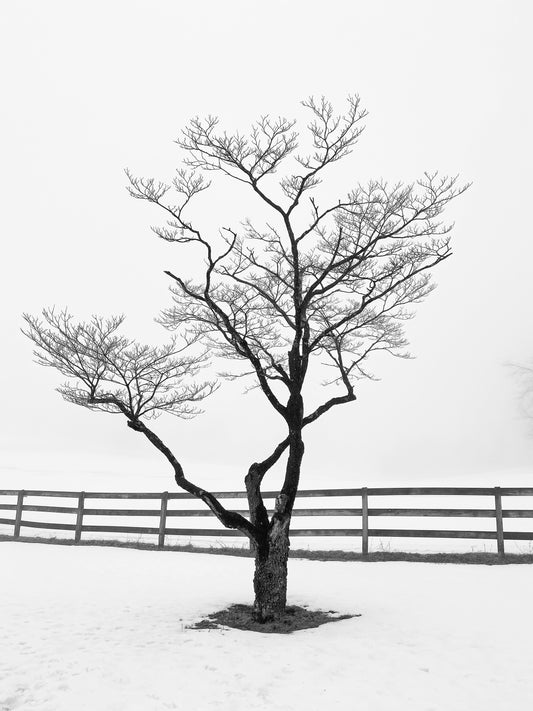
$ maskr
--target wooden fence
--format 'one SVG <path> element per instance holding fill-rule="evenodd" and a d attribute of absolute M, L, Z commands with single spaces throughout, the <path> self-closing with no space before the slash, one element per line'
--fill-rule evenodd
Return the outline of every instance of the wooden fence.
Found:
<path fill-rule="evenodd" d="M 502 488 L 498 487 L 423 487 L 419 488 L 375 488 L 304 490 L 298 493 L 298 499 L 322 497 L 355 497 L 361 500 L 361 508 L 295 508 L 293 515 L 297 517 L 331 516 L 361 518 L 361 528 L 335 528 L 291 529 L 291 537 L 338 536 L 362 537 L 362 555 L 368 554 L 369 537 L 488 539 L 496 540 L 498 553 L 503 556 L 505 552 L 504 540 L 533 540 L 533 532 L 505 531 L 503 523 L 505 518 L 533 518 L 533 509 L 503 509 L 502 497 L 533 496 L 533 487 Z M 192 495 L 185 493 L 138 493 L 82 492 L 29 490 L 0 490 L 0 496 L 16 496 L 16 503 L 0 503 L 0 510 L 14 512 L 14 518 L 0 518 L 0 524 L 13 525 L 13 538 L 19 538 L 22 528 L 65 530 L 74 532 L 74 542 L 80 542 L 83 532 L 146 534 L 157 534 L 159 547 L 164 547 L 166 535 L 187 536 L 236 537 L 243 535 L 238 531 L 223 529 L 174 528 L 167 526 L 167 519 L 173 517 L 195 517 L 214 516 L 209 509 L 169 509 L 168 502 L 172 500 L 195 499 Z M 495 526 L 490 530 L 392 529 L 370 528 L 370 519 L 376 517 L 437 517 L 484 518 L 495 519 Z M 369 506 L 370 497 L 382 496 L 476 496 L 489 497 L 493 504 L 492 508 L 375 508 Z M 93 516 L 155 517 L 158 525 L 153 527 L 137 526 L 95 525 L 86 522 Z M 155 500 L 159 502 L 157 509 L 92 508 L 86 505 L 91 500 Z M 39 512 L 69 514 L 75 515 L 75 523 L 59 523 L 29 520 L 22 515 L 27 512 Z M 33 505 L 25 503 L 25 497 L 71 498 L 76 500 L 76 506 Z M 215 492 L 219 499 L 246 499 L 246 492 Z M 264 492 L 264 499 L 274 499 L 278 492 Z M 248 516 L 248 510 L 238 510 L 242 514 Z"/>

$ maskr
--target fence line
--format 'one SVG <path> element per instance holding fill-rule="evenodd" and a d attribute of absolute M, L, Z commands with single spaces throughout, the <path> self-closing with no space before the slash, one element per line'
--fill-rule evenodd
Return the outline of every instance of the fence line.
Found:
<path fill-rule="evenodd" d="M 505 555 L 505 540 L 533 540 L 533 532 L 504 531 L 503 520 L 507 518 L 533 518 L 533 509 L 503 509 L 502 497 L 533 496 L 533 487 L 392 487 L 364 488 L 303 490 L 298 493 L 298 498 L 315 497 L 357 497 L 361 499 L 361 508 L 296 508 L 292 514 L 296 517 L 304 516 L 353 517 L 361 518 L 361 528 L 339 528 L 291 529 L 291 537 L 337 536 L 342 537 L 362 537 L 362 555 L 368 555 L 370 537 L 451 538 L 496 540 L 499 556 Z M 195 499 L 193 495 L 187 493 L 91 492 L 79 492 L 28 490 L 0 490 L 0 496 L 15 496 L 16 504 L 0 504 L 0 510 L 15 512 L 15 519 L 0 518 L 0 524 L 13 525 L 13 539 L 20 537 L 21 528 L 74 531 L 74 541 L 79 544 L 83 532 L 152 534 L 158 536 L 158 546 L 162 548 L 168 535 L 234 537 L 245 535 L 238 531 L 225 529 L 176 528 L 167 526 L 168 517 L 202 517 L 215 515 L 208 509 L 168 509 L 168 502 L 172 500 Z M 369 527 L 369 519 L 380 516 L 393 517 L 441 517 L 494 518 L 496 524 L 493 530 L 382 529 Z M 369 496 L 420 496 L 491 496 L 494 501 L 494 508 L 369 508 Z M 90 508 L 86 506 L 87 499 L 104 499 L 159 500 L 159 507 L 151 509 Z M 158 527 L 86 524 L 86 516 L 158 517 Z M 23 512 L 76 514 L 75 523 L 58 523 L 23 519 Z M 25 497 L 77 498 L 77 506 L 52 506 L 24 503 Z M 246 492 L 215 492 L 216 497 L 223 499 L 241 499 L 246 497 Z M 267 499 L 275 498 L 278 492 L 264 492 L 263 497 Z M 238 509 L 238 513 L 247 516 L 248 510 Z"/>

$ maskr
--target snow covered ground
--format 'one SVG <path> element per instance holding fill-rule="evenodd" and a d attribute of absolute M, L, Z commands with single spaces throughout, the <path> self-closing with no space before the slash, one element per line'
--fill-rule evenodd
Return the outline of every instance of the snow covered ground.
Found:
<path fill-rule="evenodd" d="M 190 630 L 186 625 L 233 602 L 250 602 L 252 560 L 196 554 L 101 548 L 71 548 L 12 542 L 0 543 L 0 562 L 3 580 L 0 590 L 0 711 L 50 711 L 206 711 L 210 709 L 240 711 L 322 711 L 327 708 L 342 711 L 502 711 L 533 708 L 533 677 L 531 670 L 533 569 L 525 564 L 496 567 L 405 563 L 348 563 L 293 560 L 290 564 L 290 602 L 363 616 L 283 636 L 231 630 Z"/>

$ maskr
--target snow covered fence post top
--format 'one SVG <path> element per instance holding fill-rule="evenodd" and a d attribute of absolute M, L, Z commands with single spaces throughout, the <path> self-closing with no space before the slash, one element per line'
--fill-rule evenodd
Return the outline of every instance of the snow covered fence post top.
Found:
<path fill-rule="evenodd" d="M 202 277 L 194 279 L 171 268 L 165 272 L 171 280 L 172 305 L 161 313 L 159 321 L 191 343 L 202 343 L 215 356 L 234 360 L 238 365 L 226 377 L 250 377 L 286 426 L 286 437 L 273 447 L 269 456 L 251 464 L 245 478 L 250 520 L 224 509 L 216 497 L 188 481 L 177 457 L 144 422 L 148 413 L 133 405 L 135 388 L 139 369 L 112 365 L 114 392 L 100 391 L 110 367 L 97 359 L 88 373 L 63 361 L 65 345 L 59 323 L 51 323 L 53 338 L 37 320 L 27 317 L 31 329 L 26 333 L 46 355 L 41 361 L 73 376 L 83 385 L 60 390 L 73 403 L 125 414 L 132 429 L 145 435 L 170 462 L 178 485 L 202 499 L 227 527 L 242 530 L 252 540 L 256 555 L 254 615 L 258 621 L 270 620 L 285 613 L 290 523 L 304 455 L 303 430 L 336 406 L 355 401 L 357 379 L 372 377 L 366 363 L 377 350 L 408 358 L 403 327 L 410 305 L 421 301 L 433 288 L 429 271 L 450 256 L 450 227 L 439 219 L 448 202 L 465 190 L 452 178 L 427 173 L 413 183 L 388 185 L 383 179 L 356 185 L 330 203 L 322 203 L 317 189 L 337 162 L 350 156 L 363 130 L 364 111 L 357 96 L 351 96 L 344 113 L 337 114 L 328 100 L 310 98 L 302 103 L 311 121 L 298 133 L 295 120 L 262 116 L 246 135 L 219 128 L 218 117 L 192 118 L 177 140 L 186 157 L 170 184 L 128 173 L 130 195 L 155 205 L 166 219 L 164 225 L 152 228 L 156 235 L 184 250 L 191 246 L 203 255 Z M 197 196 L 212 186 L 205 176 L 217 172 L 245 186 L 267 220 L 243 217 L 240 227 L 220 225 L 219 235 L 209 235 L 192 213 Z M 286 452 L 285 478 L 270 517 L 260 492 L 264 477 Z M 341 385 L 343 394 L 325 397 L 319 405 L 307 411 L 304 400 L 304 385 L 321 372 L 330 373 L 325 385 Z M 147 351 L 150 387 L 155 388 L 148 402 L 156 401 L 158 388 L 169 383 L 166 373 L 159 382 L 160 365 L 156 351 Z M 100 327 L 91 332 L 82 324 L 80 340 L 84 364 L 96 348 L 89 333 L 101 339 Z M 181 377 L 189 374 L 182 368 L 173 380 L 196 400 L 206 396 L 214 385 L 182 386 Z M 97 351 L 107 353 L 105 342 Z M 54 338 L 60 338 L 59 354 Z"/>

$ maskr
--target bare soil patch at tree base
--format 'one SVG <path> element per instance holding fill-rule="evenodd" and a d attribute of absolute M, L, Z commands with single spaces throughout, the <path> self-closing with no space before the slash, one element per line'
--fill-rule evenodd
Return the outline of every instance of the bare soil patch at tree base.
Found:
<path fill-rule="evenodd" d="M 362 616 L 359 614 L 340 614 L 334 611 L 310 610 L 304 607 L 295 605 L 287 606 L 284 616 L 271 621 L 261 623 L 253 619 L 253 606 L 244 604 L 235 604 L 209 615 L 205 618 L 190 626 L 189 629 L 218 629 L 227 627 L 264 633 L 286 634 L 305 629 L 315 628 L 327 623 Z"/>

